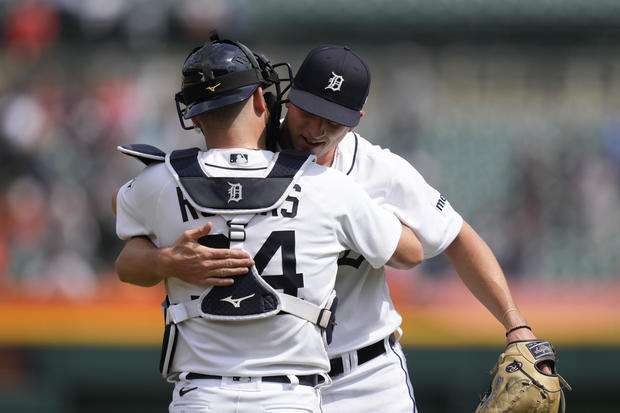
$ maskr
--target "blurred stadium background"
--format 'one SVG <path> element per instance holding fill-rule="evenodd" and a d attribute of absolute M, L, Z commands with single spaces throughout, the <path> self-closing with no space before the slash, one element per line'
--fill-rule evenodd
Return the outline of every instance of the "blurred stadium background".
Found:
<path fill-rule="evenodd" d="M 559 352 L 561 372 L 576 390 L 567 394 L 569 412 L 617 412 L 620 363 L 620 3 L 615 0 L 454 0 L 332 1 L 166 0 L 0 0 L 2 48 L 0 65 L 0 412 L 165 412 L 171 389 L 157 374 L 158 348 L 162 328 L 160 309 L 162 288 L 142 289 L 117 282 L 112 264 L 122 245 L 116 237 L 109 199 L 114 190 L 140 170 L 138 163 L 114 151 L 117 144 L 146 142 L 167 149 L 200 145 L 199 135 L 180 130 L 172 96 L 178 89 L 180 65 L 190 48 L 203 42 L 212 28 L 269 56 L 273 62 L 287 59 L 296 70 L 308 49 L 320 43 L 349 44 L 368 60 L 374 80 L 359 133 L 410 160 L 488 242 L 505 270 L 514 295 L 539 336 L 552 340 Z M 394 301 L 404 316 L 404 342 L 420 408 L 423 413 L 473 411 L 503 342 L 503 330 L 462 285 L 441 256 L 409 272 L 391 271 L 389 275 Z"/>

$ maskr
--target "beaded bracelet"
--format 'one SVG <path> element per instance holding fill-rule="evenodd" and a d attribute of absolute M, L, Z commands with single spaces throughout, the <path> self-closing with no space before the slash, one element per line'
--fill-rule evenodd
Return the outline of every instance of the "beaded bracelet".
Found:
<path fill-rule="evenodd" d="M 530 326 L 526 325 L 519 325 L 521 326 L 517 326 L 510 329 L 506 332 L 506 337 L 511 333 L 519 329 L 521 329 L 525 328 L 531 331 L 532 331 L 532 328 Z"/>

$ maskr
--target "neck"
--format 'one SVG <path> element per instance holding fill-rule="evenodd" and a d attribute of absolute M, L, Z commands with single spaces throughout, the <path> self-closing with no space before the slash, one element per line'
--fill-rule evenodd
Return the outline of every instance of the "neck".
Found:
<path fill-rule="evenodd" d="M 207 131 L 203 131 L 207 148 L 212 149 L 228 149 L 232 148 L 255 149 L 266 149 L 266 131 L 264 128 L 261 132 L 258 128 L 238 127 L 234 126 L 221 129 L 211 128 Z"/>
<path fill-rule="evenodd" d="M 333 163 L 335 156 L 336 148 L 335 148 L 328 152 L 328 153 L 324 154 L 317 158 L 317 163 L 322 166 L 329 167 L 331 167 Z"/>

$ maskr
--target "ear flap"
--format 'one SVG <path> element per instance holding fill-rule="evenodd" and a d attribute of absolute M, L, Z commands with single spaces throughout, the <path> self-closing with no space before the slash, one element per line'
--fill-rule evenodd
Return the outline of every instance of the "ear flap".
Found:
<path fill-rule="evenodd" d="M 271 92 L 265 92 L 263 95 L 270 113 L 270 117 L 267 126 L 267 150 L 276 151 L 277 147 L 277 143 L 279 139 L 280 129 L 281 101 Z"/>
<path fill-rule="evenodd" d="M 276 93 L 268 92 L 264 93 L 264 97 L 270 114 L 270 118 L 267 127 L 267 149 L 273 151 L 277 151 L 277 144 L 279 140 L 280 128 L 281 104 L 282 92 L 280 86 L 280 79 L 274 65 L 263 55 L 258 53 L 253 53 L 259 65 L 263 78 L 268 82 L 262 87 L 267 87 L 273 84 L 275 88 Z"/>
<path fill-rule="evenodd" d="M 272 106 L 276 103 L 277 99 L 275 95 L 271 92 L 267 92 L 263 93 L 263 95 L 264 98 L 268 108 L 270 111 L 271 113 Z"/>

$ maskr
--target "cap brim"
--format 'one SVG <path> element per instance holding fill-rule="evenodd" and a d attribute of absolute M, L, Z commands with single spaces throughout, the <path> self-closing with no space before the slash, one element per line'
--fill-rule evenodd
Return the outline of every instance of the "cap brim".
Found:
<path fill-rule="evenodd" d="M 357 126 L 361 118 L 360 111 L 347 108 L 311 93 L 299 89 L 293 88 L 289 91 L 288 100 L 296 106 L 305 111 L 312 114 L 347 127 L 352 127 Z"/>
<path fill-rule="evenodd" d="M 215 95 L 210 99 L 190 105 L 184 115 L 184 119 L 190 119 L 202 113 L 240 102 L 250 97 L 258 87 L 258 83 L 253 85 L 244 86 L 222 94 Z"/>

